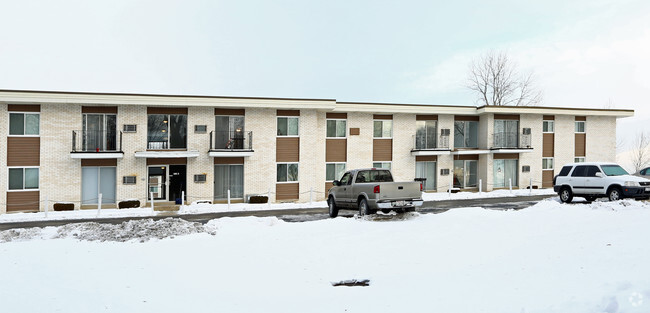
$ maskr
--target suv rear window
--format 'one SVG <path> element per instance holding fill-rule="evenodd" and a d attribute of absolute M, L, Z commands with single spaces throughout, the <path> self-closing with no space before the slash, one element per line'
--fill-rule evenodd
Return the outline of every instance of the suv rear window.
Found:
<path fill-rule="evenodd" d="M 557 175 L 560 176 L 567 176 L 571 170 L 572 168 L 572 166 L 563 166 L 559 174 Z"/>

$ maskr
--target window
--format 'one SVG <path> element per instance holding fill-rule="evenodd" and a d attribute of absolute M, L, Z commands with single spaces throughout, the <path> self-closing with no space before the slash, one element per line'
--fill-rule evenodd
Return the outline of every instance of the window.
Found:
<path fill-rule="evenodd" d="M 494 120 L 494 147 L 518 147 L 518 133 L 519 121 L 513 120 Z"/>
<path fill-rule="evenodd" d="M 586 177 L 596 177 L 596 173 L 600 173 L 601 172 L 599 168 L 596 166 L 588 166 L 587 171 Z"/>
<path fill-rule="evenodd" d="M 575 121 L 575 132 L 578 133 L 585 133 L 585 121 Z"/>
<path fill-rule="evenodd" d="M 585 157 L 575 157 L 574 159 L 574 163 L 584 163 L 585 161 Z"/>
<path fill-rule="evenodd" d="M 613 176 L 630 175 L 624 169 L 617 165 L 601 165 L 602 169 L 604 173 L 608 176 Z"/>
<path fill-rule="evenodd" d="M 339 180 L 342 176 L 346 169 L 346 163 L 327 163 L 326 166 L 326 181 L 328 181 Z"/>
<path fill-rule="evenodd" d="M 585 177 L 586 175 L 587 166 L 576 166 L 571 175 L 573 177 Z"/>
<path fill-rule="evenodd" d="M 277 136 L 299 136 L 299 117 L 277 117 Z"/>
<path fill-rule="evenodd" d="M 9 179 L 9 183 L 8 190 L 35 190 L 39 188 L 39 168 L 8 168 Z"/>
<path fill-rule="evenodd" d="M 559 171 L 561 172 L 557 175 L 560 176 L 567 176 L 571 170 L 572 168 L 572 166 L 565 166 Z"/>
<path fill-rule="evenodd" d="M 148 149 L 185 149 L 187 146 L 187 115 L 182 114 L 148 114 Z"/>
<path fill-rule="evenodd" d="M 251 143 L 245 131 L 245 116 L 238 116 L 216 115 L 215 118 L 214 147 L 217 149 L 242 149 L 250 147 Z"/>
<path fill-rule="evenodd" d="M 82 127 L 82 151 L 113 151 L 117 150 L 116 114 L 88 114 L 83 114 Z"/>
<path fill-rule="evenodd" d="M 374 120 L 374 124 L 373 137 L 376 138 L 392 138 L 392 131 L 393 121 L 391 120 Z"/>
<path fill-rule="evenodd" d="M 415 178 L 422 178 L 426 179 L 423 184 L 423 190 L 436 190 L 436 161 L 421 161 L 416 163 L 416 171 Z"/>
<path fill-rule="evenodd" d="M 381 168 L 390 170 L 391 168 L 391 162 L 374 162 L 373 164 L 373 168 Z"/>
<path fill-rule="evenodd" d="M 502 188 L 510 186 L 518 186 L 518 160 L 508 159 L 495 159 L 493 163 L 494 179 L 494 187 L 498 188 Z"/>
<path fill-rule="evenodd" d="M 543 121 L 543 133 L 554 133 L 554 121 L 550 120 L 547 120 Z"/>
<path fill-rule="evenodd" d="M 365 183 L 386 182 L 392 182 L 393 180 L 391 173 L 387 170 L 364 170 L 366 171 L 361 171 L 356 175 L 355 183 Z"/>
<path fill-rule="evenodd" d="M 99 200 L 99 194 L 102 194 L 102 203 L 116 203 L 116 167 L 82 167 L 82 204 L 97 204 Z"/>
<path fill-rule="evenodd" d="M 339 185 L 350 185 L 352 181 L 352 177 L 351 173 L 345 173 L 341 179 L 339 183 Z"/>
<path fill-rule="evenodd" d="M 346 120 L 338 120 L 328 119 L 327 122 L 327 132 L 326 137 L 330 138 L 341 137 L 346 137 Z"/>
<path fill-rule="evenodd" d="M 277 182 L 298 182 L 298 163 L 277 163 Z"/>
<path fill-rule="evenodd" d="M 433 120 L 431 121 L 416 121 L 416 145 L 415 149 L 435 149 L 436 147 L 437 121 Z"/>
<path fill-rule="evenodd" d="M 219 165 L 215 165 L 214 173 L 214 199 L 216 200 L 227 199 L 228 195 L 228 190 L 230 190 L 230 198 L 244 198 L 244 167 L 242 164 L 224 165 Z"/>
<path fill-rule="evenodd" d="M 478 121 L 454 121 L 454 148 L 478 148 Z"/>
<path fill-rule="evenodd" d="M 10 113 L 9 128 L 9 135 L 39 135 L 40 129 L 40 114 L 36 113 Z"/>
<path fill-rule="evenodd" d="M 545 170 L 550 170 L 554 169 L 554 159 L 552 158 L 543 158 L 542 161 L 542 169 Z"/>

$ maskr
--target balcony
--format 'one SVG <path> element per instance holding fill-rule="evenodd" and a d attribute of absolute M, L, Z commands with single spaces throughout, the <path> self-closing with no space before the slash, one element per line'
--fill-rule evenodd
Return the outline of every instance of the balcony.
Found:
<path fill-rule="evenodd" d="M 446 155 L 450 154 L 449 135 L 442 135 L 437 138 L 433 138 L 424 136 L 413 135 L 413 148 L 410 153 L 414 156 L 423 156 L 442 155 Z"/>
<path fill-rule="evenodd" d="M 122 145 L 122 131 L 117 132 L 114 130 L 103 131 L 83 130 L 72 131 L 72 145 L 71 158 L 76 159 L 100 159 L 123 158 Z"/>
<path fill-rule="evenodd" d="M 511 153 L 528 152 L 533 150 L 531 146 L 531 136 L 529 128 L 524 128 L 521 135 L 516 132 L 498 132 L 494 133 L 492 149 L 496 153 Z"/>
<path fill-rule="evenodd" d="M 210 132 L 210 145 L 209 156 L 214 157 L 245 157 L 252 156 L 254 151 L 252 144 L 252 131 L 246 131 L 237 130 L 233 131 L 214 131 Z"/>

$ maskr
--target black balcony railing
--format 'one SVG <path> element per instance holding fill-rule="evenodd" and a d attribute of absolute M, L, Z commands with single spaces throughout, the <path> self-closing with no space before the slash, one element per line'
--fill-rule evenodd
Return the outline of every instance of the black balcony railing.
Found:
<path fill-rule="evenodd" d="M 81 130 L 77 130 L 72 132 L 72 152 L 122 152 L 122 131 L 103 131 Z"/>
<path fill-rule="evenodd" d="M 252 143 L 252 131 L 211 131 L 210 134 L 210 150 L 253 150 Z"/>

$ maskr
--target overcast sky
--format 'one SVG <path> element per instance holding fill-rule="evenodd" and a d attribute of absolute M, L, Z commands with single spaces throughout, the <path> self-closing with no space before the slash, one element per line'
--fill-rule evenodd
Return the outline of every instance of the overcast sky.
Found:
<path fill-rule="evenodd" d="M 533 1 L 337 1 L 206 1 L 62 0 L 56 1 L 0 0 L 0 89 L 13 89 L 279 97 L 322 98 L 350 101 L 438 104 L 475 104 L 476 97 L 465 87 L 469 62 L 489 50 L 506 50 L 523 72 L 533 71 L 544 94 L 544 106 L 636 109 L 636 118 L 619 121 L 619 135 L 633 133 L 650 122 L 650 1 L 557 0 Z"/>

